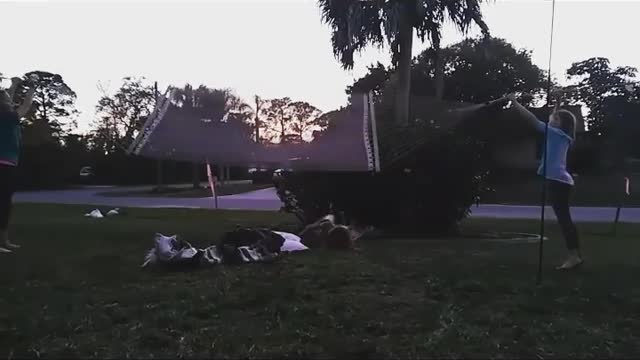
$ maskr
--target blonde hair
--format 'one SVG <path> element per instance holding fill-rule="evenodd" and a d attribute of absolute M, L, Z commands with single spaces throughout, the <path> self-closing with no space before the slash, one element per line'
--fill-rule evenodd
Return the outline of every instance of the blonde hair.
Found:
<path fill-rule="evenodd" d="M 329 231 L 326 241 L 326 247 L 330 249 L 344 250 L 353 248 L 353 242 L 349 228 L 343 225 L 338 225 Z"/>
<path fill-rule="evenodd" d="M 325 247 L 329 249 L 333 249 L 344 250 L 353 248 L 353 244 L 354 238 L 349 227 L 335 224 L 335 217 L 332 215 L 327 215 L 314 223 L 307 226 L 299 235 L 303 244 L 310 248 L 318 248 Z"/>
<path fill-rule="evenodd" d="M 576 136 L 576 123 L 577 121 L 575 115 L 571 112 L 565 109 L 561 109 L 553 113 L 553 116 L 559 120 L 561 130 L 562 130 L 573 139 L 575 140 Z"/>

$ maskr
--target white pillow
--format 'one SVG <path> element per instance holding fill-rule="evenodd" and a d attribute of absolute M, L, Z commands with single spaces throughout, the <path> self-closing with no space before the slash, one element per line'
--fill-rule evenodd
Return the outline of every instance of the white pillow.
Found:
<path fill-rule="evenodd" d="M 300 237 L 296 235 L 291 233 L 274 231 L 277 234 L 281 236 L 286 240 L 301 242 L 301 238 Z"/>
<path fill-rule="evenodd" d="M 291 252 L 308 250 L 309 249 L 305 245 L 298 241 L 288 240 L 290 239 L 286 239 L 281 247 L 281 252 Z"/>

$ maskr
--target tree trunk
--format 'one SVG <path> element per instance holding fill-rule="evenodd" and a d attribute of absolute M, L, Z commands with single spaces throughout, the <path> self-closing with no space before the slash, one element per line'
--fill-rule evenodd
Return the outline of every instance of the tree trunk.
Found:
<path fill-rule="evenodd" d="M 285 141 L 285 123 L 283 118 L 280 123 L 281 127 L 281 131 L 280 138 L 281 143 L 284 143 Z"/>
<path fill-rule="evenodd" d="M 259 97 L 255 95 L 255 104 L 256 108 L 255 113 L 255 140 L 258 145 L 260 142 L 260 124 L 259 113 L 261 109 L 261 101 Z"/>
<path fill-rule="evenodd" d="M 256 120 L 255 137 L 255 142 L 258 144 L 260 144 L 260 135 L 259 124 L 259 120 L 256 116 Z"/>
<path fill-rule="evenodd" d="M 409 111 L 410 99 L 411 77 L 412 50 L 413 36 L 413 26 L 407 21 L 401 21 L 399 36 L 399 45 L 398 78 L 396 97 L 396 105 L 395 112 L 397 125 L 406 126 L 409 124 Z"/>
<path fill-rule="evenodd" d="M 162 160 L 158 159 L 156 163 L 156 178 L 157 182 L 156 187 L 157 191 L 159 191 L 163 190 L 164 186 L 163 177 L 163 171 Z M 154 93 L 155 105 L 157 108 L 158 100 L 158 93 L 157 82 L 155 82 L 154 85 Z"/>
<path fill-rule="evenodd" d="M 442 101 L 444 93 L 444 68 L 445 62 L 444 55 L 440 49 L 434 49 L 435 53 L 434 55 L 435 59 L 435 72 L 434 76 L 435 86 L 435 98 Z"/>
<path fill-rule="evenodd" d="M 200 176 L 200 168 L 201 164 L 197 163 L 193 163 L 192 168 L 192 183 L 193 189 L 199 189 L 201 181 Z"/>
<path fill-rule="evenodd" d="M 42 120 L 46 123 L 48 124 L 48 120 L 47 109 L 46 100 L 44 90 L 43 90 L 41 95 L 42 115 Z"/>

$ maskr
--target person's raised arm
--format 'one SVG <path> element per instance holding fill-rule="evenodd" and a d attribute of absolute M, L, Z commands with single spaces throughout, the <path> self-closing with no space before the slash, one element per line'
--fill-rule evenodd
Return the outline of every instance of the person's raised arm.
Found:
<path fill-rule="evenodd" d="M 481 109 L 486 108 L 500 107 L 506 104 L 510 100 L 505 97 L 502 97 L 495 100 L 486 102 L 481 104 L 472 105 L 467 107 L 454 109 L 450 111 L 461 113 L 471 113 L 477 111 Z"/>
<path fill-rule="evenodd" d="M 518 112 L 521 117 L 527 121 L 529 125 L 539 131 L 544 131 L 545 124 L 541 121 L 532 113 L 521 104 L 517 100 L 515 94 L 509 94 L 507 97 L 512 103 L 514 109 Z"/>

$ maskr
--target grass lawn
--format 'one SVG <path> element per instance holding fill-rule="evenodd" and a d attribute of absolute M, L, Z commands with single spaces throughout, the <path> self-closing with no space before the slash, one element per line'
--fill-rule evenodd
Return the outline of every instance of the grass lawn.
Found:
<path fill-rule="evenodd" d="M 597 206 L 614 207 L 618 206 L 621 197 L 624 191 L 624 180 L 618 176 L 578 176 L 575 180 L 576 184 L 572 198 L 572 206 Z M 502 182 L 495 186 L 496 193 L 485 195 L 482 200 L 483 203 L 492 203 L 526 205 L 539 205 L 541 197 L 541 179 L 535 175 L 524 179 L 520 178 Z M 640 192 L 636 184 L 640 184 L 640 175 L 631 176 L 631 196 L 624 195 L 625 207 L 640 207 Z"/>
<path fill-rule="evenodd" d="M 109 191 L 98 194 L 98 195 L 108 197 L 167 197 L 190 198 L 198 198 L 211 197 L 212 195 L 211 190 L 207 188 L 194 189 L 190 187 L 167 187 L 161 191 L 144 189 L 146 190 L 133 190 Z M 268 188 L 273 185 L 263 184 L 239 183 L 241 184 L 231 184 L 219 185 L 216 189 L 219 196 L 234 195 Z"/>
<path fill-rule="evenodd" d="M 291 219 L 277 213 L 178 210 L 130 210 L 126 216 L 98 220 L 83 218 L 87 206 L 17 205 L 13 224 L 14 236 L 24 247 L 14 254 L 0 256 L 0 357 L 81 357 L 85 358 L 126 357 L 314 357 L 404 358 L 445 357 L 640 357 L 640 266 L 638 262 L 640 225 L 621 224 L 618 238 L 606 236 L 607 225 L 580 225 L 587 262 L 583 268 L 568 274 L 551 270 L 564 254 L 556 225 L 550 225 L 551 239 L 545 244 L 544 284 L 538 287 L 534 285 L 538 245 L 489 242 L 471 238 L 418 240 L 372 240 L 361 243 L 358 252 L 345 253 L 317 251 L 286 256 L 276 263 L 212 268 L 193 272 L 167 273 L 138 268 L 155 232 L 178 233 L 195 244 L 208 245 L 235 225 L 287 224 Z M 524 221 L 474 221 L 465 225 L 470 230 L 536 231 L 537 223 Z"/>

